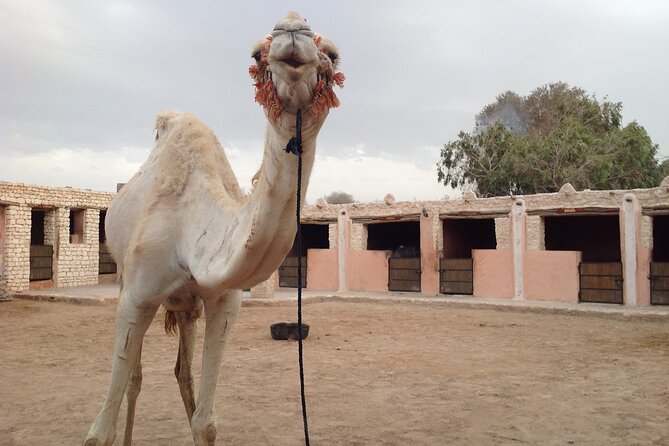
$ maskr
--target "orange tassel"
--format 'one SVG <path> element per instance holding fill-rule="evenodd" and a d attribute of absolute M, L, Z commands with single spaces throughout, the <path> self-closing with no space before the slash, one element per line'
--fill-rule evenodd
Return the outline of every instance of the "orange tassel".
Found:
<path fill-rule="evenodd" d="M 345 75 L 340 72 L 338 72 L 333 75 L 332 80 L 333 82 L 341 88 L 343 88 L 345 79 Z"/>
<path fill-rule="evenodd" d="M 273 84 L 271 80 L 269 80 L 263 84 L 257 83 L 256 88 L 255 101 L 267 109 L 268 115 L 273 122 L 276 122 L 284 109 L 276 92 Z"/>

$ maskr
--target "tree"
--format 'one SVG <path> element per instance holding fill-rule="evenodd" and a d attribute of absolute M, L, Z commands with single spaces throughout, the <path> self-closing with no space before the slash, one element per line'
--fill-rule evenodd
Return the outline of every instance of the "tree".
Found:
<path fill-rule="evenodd" d="M 334 191 L 324 197 L 328 204 L 339 204 L 354 203 L 355 201 L 354 197 L 350 194 L 345 192 L 339 191 Z"/>
<path fill-rule="evenodd" d="M 471 134 L 461 131 L 456 140 L 446 143 L 441 151 L 441 158 L 437 165 L 439 181 L 454 188 L 461 187 L 474 189 L 480 196 L 494 196 L 514 194 L 527 194 L 558 191 L 563 184 L 569 182 L 577 189 L 621 189 L 657 186 L 662 179 L 663 169 L 656 157 L 658 149 L 642 126 L 634 121 L 622 127 L 622 104 L 605 100 L 599 101 L 582 89 L 561 82 L 538 87 L 526 98 L 509 91 L 499 95 L 494 103 L 487 105 L 476 117 L 474 130 Z"/>

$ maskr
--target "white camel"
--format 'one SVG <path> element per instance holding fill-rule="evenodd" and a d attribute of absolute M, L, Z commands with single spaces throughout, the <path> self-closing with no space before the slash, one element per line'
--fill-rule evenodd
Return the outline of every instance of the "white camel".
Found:
<path fill-rule="evenodd" d="M 146 162 L 111 203 L 106 218 L 107 242 L 122 274 L 121 292 L 117 310 L 115 340 L 110 385 L 102 408 L 90 429 L 84 445 L 111 445 L 115 439 L 118 414 L 125 393 L 129 402 L 124 444 L 130 446 L 136 401 L 141 385 L 141 348 L 144 334 L 161 304 L 167 309 L 166 328 L 179 328 L 179 349 L 175 372 L 196 445 L 214 445 L 216 436 L 214 397 L 224 346 L 239 312 L 241 291 L 268 279 L 290 250 L 296 231 L 295 212 L 297 157 L 284 151 L 291 137 L 295 136 L 297 111 L 302 110 L 303 200 L 314 161 L 317 135 L 331 107 L 339 105 L 331 87 L 343 84 L 343 74 L 335 72 L 339 56 L 331 41 L 313 33 L 300 14 L 290 13 L 278 22 L 272 33 L 257 44 L 252 53 L 257 62 L 248 70 L 256 83 L 256 100 L 264 107 L 268 120 L 263 161 L 251 195 L 244 197 L 221 146 L 210 129 L 190 114 L 170 112 L 157 116 L 155 146 Z M 206 320 L 201 383 L 195 399 L 191 366 L 194 347 L 196 322 L 203 308 Z"/>

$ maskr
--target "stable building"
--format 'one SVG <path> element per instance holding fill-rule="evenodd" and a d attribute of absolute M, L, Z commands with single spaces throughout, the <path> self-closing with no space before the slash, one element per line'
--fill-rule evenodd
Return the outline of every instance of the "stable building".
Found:
<path fill-rule="evenodd" d="M 268 281 L 253 288 L 251 296 L 270 296 L 275 288 L 298 286 L 297 261 L 302 258 L 302 286 L 311 291 L 400 292 L 428 296 L 469 295 L 477 297 L 632 305 L 669 305 L 669 177 L 658 188 L 608 191 L 577 191 L 567 183 L 558 193 L 482 198 L 469 191 L 453 200 L 398 202 L 389 193 L 382 202 L 329 205 L 322 199 L 303 209 L 301 250 L 296 242 L 277 272 Z M 90 285 L 116 279 L 116 265 L 105 247 L 104 216 L 115 193 L 0 182 L 0 286 L 14 292 L 34 288 Z"/>
<path fill-rule="evenodd" d="M 514 299 L 604 303 L 634 305 L 669 305 L 669 177 L 658 188 L 609 191 L 576 191 L 569 183 L 556 193 L 509 197 L 477 198 L 473 192 L 466 192 L 461 199 L 417 202 L 398 202 L 389 194 L 383 202 L 330 205 L 321 200 L 314 206 L 307 206 L 303 213 L 303 225 L 328 224 L 328 245 L 320 244 L 317 249 L 304 248 L 307 290 L 391 292 L 412 292 L 428 296 L 465 295 Z M 296 258 L 289 261 L 296 267 Z"/>

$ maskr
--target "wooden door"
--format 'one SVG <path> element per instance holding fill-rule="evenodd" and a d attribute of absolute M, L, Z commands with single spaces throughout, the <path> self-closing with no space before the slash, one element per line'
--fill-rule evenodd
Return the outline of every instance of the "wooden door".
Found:
<path fill-rule="evenodd" d="M 460 294 L 473 295 L 473 259 L 469 258 L 453 259 L 440 258 L 440 292 L 444 294 Z"/>
<path fill-rule="evenodd" d="M 580 287 L 579 298 L 581 302 L 610 303 L 623 304 L 623 286 L 622 263 L 615 262 L 587 263 L 583 262 L 579 264 Z"/>
<path fill-rule="evenodd" d="M 29 281 L 50 280 L 52 277 L 53 249 L 51 245 L 31 245 L 30 250 L 30 274 Z"/>
<path fill-rule="evenodd" d="M 279 286 L 281 287 L 298 288 L 298 257 L 286 257 L 279 268 Z M 302 284 L 302 288 L 306 288 L 307 278 L 307 257 L 303 255 L 301 264 Z"/>
<path fill-rule="evenodd" d="M 117 272 L 117 266 L 108 249 L 107 245 L 103 243 L 100 243 L 99 248 L 99 274 L 113 274 Z"/>
<path fill-rule="evenodd" d="M 421 292 L 421 262 L 420 258 L 388 258 L 388 274 L 389 272 L 388 287 L 389 291 Z"/>
<path fill-rule="evenodd" d="M 669 262 L 652 262 L 650 265 L 650 273 L 649 277 L 651 288 L 651 304 L 658 305 L 669 305 Z"/>

